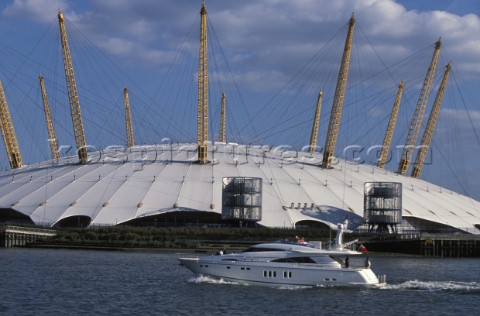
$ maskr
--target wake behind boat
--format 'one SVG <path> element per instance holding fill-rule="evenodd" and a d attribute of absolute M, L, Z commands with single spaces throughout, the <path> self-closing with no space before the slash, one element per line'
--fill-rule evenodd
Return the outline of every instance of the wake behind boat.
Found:
<path fill-rule="evenodd" d="M 343 244 L 343 234 L 346 229 L 348 221 L 346 219 L 343 224 L 339 224 L 335 243 L 327 249 L 321 249 L 321 242 L 279 241 L 254 245 L 242 252 L 227 254 L 220 253 L 216 255 L 179 258 L 180 263 L 196 274 L 247 284 L 257 284 L 275 286 L 319 286 L 342 285 L 379 285 L 385 283 L 385 276 L 377 277 L 370 267 L 370 262 L 367 256 L 363 265 L 359 266 L 350 265 L 350 256 L 361 256 L 362 252 L 346 248 L 355 242 Z"/>

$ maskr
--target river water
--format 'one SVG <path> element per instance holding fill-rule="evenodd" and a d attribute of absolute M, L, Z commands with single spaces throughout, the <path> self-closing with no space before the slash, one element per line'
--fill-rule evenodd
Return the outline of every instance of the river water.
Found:
<path fill-rule="evenodd" d="M 433 315 L 474 314 L 478 313 L 480 306 L 480 259 L 470 258 L 428 258 L 403 256 L 371 255 L 372 269 L 378 274 L 387 274 L 387 284 L 383 289 L 356 287 L 297 289 L 277 289 L 259 286 L 249 286 L 217 281 L 206 278 L 195 277 L 185 268 L 179 265 L 177 259 L 181 254 L 132 252 L 10 248 L 0 250 L 0 315 L 204 315 L 375 315 L 416 315 L 429 314 Z"/>

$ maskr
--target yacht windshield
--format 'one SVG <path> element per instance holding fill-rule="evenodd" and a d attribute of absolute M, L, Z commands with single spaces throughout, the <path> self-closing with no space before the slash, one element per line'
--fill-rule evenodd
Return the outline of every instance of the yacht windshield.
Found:
<path fill-rule="evenodd" d="M 271 262 L 279 262 L 296 263 L 317 263 L 312 258 L 308 257 L 290 257 L 288 258 L 282 258 L 271 260 Z"/>
<path fill-rule="evenodd" d="M 255 247 L 251 247 L 242 251 L 243 252 L 265 252 L 280 251 L 284 251 L 284 249 L 266 248 Z"/>

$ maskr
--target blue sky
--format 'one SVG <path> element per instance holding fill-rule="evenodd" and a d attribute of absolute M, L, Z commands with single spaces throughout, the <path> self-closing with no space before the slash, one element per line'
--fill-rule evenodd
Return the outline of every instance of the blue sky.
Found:
<path fill-rule="evenodd" d="M 354 11 L 357 22 L 349 85 L 360 87 L 347 93 L 337 154 L 341 156 L 343 147 L 359 144 L 366 147 L 381 143 L 398 82 L 405 79 L 407 85 L 392 146 L 403 145 L 422 81 L 437 39 L 442 36 L 443 47 L 429 104 L 433 102 L 445 64 L 452 61 L 454 75 L 446 93 L 429 160 L 432 164 L 426 165 L 421 178 L 480 199 L 480 166 L 478 162 L 480 125 L 480 2 L 472 0 L 445 1 L 441 0 L 335 0 L 242 0 L 206 0 L 211 28 L 209 33 L 213 40 L 209 49 L 221 57 L 211 60 L 211 133 L 218 133 L 219 92 L 226 91 L 229 108 L 228 131 L 234 141 L 288 146 L 298 149 L 307 144 L 318 90 L 322 88 L 325 94 L 318 145 L 323 145 L 338 66 L 339 50 L 343 44 L 347 22 Z M 3 0 L 0 5 L 0 76 L 5 88 L 24 161 L 31 164 L 49 158 L 49 151 L 37 83 L 39 72 L 45 76 L 59 143 L 74 144 L 64 85 L 58 38 L 57 9 L 61 7 L 66 16 L 88 143 L 99 148 L 125 142 L 122 92 L 125 85 L 130 90 L 136 140 L 138 144 L 160 143 L 166 136 L 174 141 L 195 141 L 195 48 L 201 1 L 122 0 L 82 1 L 56 0 Z M 0 149 L 1 169 L 9 169 L 4 150 Z M 395 156 L 388 168 L 396 171 Z M 321 59 L 319 67 L 315 65 L 316 58 Z M 429 116 L 429 105 L 424 120 Z"/>

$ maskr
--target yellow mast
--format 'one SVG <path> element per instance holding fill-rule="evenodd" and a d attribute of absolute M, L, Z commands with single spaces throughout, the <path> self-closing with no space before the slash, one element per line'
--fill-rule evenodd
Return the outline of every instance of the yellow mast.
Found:
<path fill-rule="evenodd" d="M 422 138 L 420 147 L 417 154 L 411 176 L 415 178 L 419 178 L 422 170 L 427 153 L 435 130 L 438 117 L 440 111 L 440 107 L 442 102 L 451 66 L 447 64 L 441 84 L 437 93 L 435 101 L 433 106 Z"/>
<path fill-rule="evenodd" d="M 39 78 L 43 104 L 45 116 L 46 123 L 48 134 L 50 146 L 52 154 L 52 158 L 57 159 L 60 157 L 58 150 L 58 145 L 52 119 L 45 86 L 44 79 L 42 75 L 40 75 Z"/>
<path fill-rule="evenodd" d="M 59 23 L 63 55 L 66 83 L 70 105 L 71 114 L 74 132 L 75 141 L 80 163 L 85 164 L 87 163 L 88 157 L 85 137 L 82 119 L 76 84 L 73 67 L 66 31 L 64 20 L 64 16 L 60 8 L 59 10 L 58 17 Z"/>
<path fill-rule="evenodd" d="M 10 113 L 2 83 L 0 80 L 0 116 L 2 136 L 4 141 L 7 154 L 9 160 L 10 168 L 15 169 L 22 167 L 22 159 L 19 148 L 13 124 Z"/>
<path fill-rule="evenodd" d="M 319 124 L 320 118 L 321 109 L 323 92 L 321 91 L 320 91 L 318 96 L 316 110 L 315 114 L 314 121 L 312 128 L 310 140 L 310 145 L 308 151 L 310 153 L 314 153 L 316 150 L 317 141 Z"/>
<path fill-rule="evenodd" d="M 438 59 L 441 43 L 441 38 L 436 43 L 434 53 L 429 67 L 426 74 L 423 85 L 412 120 L 406 142 L 402 152 L 401 159 L 398 170 L 398 174 L 406 175 L 409 165 L 420 130 L 432 83 Z"/>
<path fill-rule="evenodd" d="M 377 165 L 380 168 L 384 168 L 385 166 L 389 151 L 396 123 L 399 107 L 400 106 L 402 93 L 403 93 L 404 81 L 401 81 L 399 85 L 395 101 L 389 121 L 384 139 L 383 144 L 380 155 Z"/>
<path fill-rule="evenodd" d="M 220 125 L 220 129 L 219 142 L 226 142 L 226 97 L 224 93 L 222 93 L 221 102 L 221 106 Z"/>
<path fill-rule="evenodd" d="M 127 143 L 127 147 L 130 148 L 134 146 L 134 141 L 133 128 L 131 114 L 129 99 L 128 90 L 125 86 L 124 91 L 124 97 L 125 109 L 126 129 Z"/>
<path fill-rule="evenodd" d="M 331 159 L 334 154 L 341 116 L 348 73 L 354 27 L 355 21 L 354 15 L 353 13 L 349 23 L 349 27 L 347 37 L 345 43 L 343 55 L 338 77 L 329 123 L 327 135 L 324 148 L 324 152 L 322 164 L 324 168 L 331 168 Z"/>
<path fill-rule="evenodd" d="M 208 88 L 208 57 L 207 34 L 207 12 L 205 8 L 204 1 L 202 1 L 201 13 L 200 38 L 199 58 L 198 81 L 198 111 L 197 128 L 198 150 L 198 163 L 203 164 L 208 163 Z"/>

